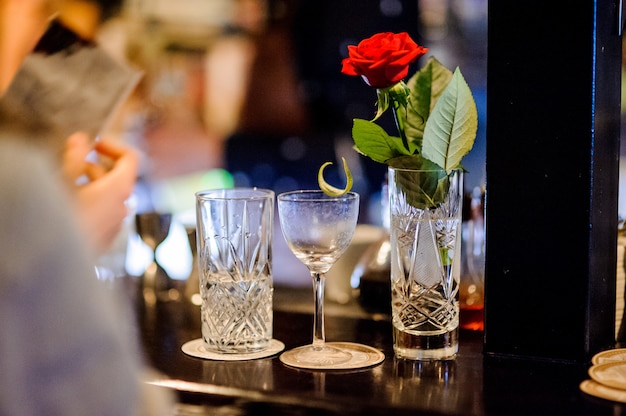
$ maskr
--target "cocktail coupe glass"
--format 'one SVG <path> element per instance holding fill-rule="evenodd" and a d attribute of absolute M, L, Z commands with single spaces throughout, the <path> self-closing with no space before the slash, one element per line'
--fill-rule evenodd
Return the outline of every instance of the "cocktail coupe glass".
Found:
<path fill-rule="evenodd" d="M 313 340 L 311 344 L 295 348 L 282 354 L 280 358 L 287 365 L 310 368 L 331 366 L 346 363 L 352 359 L 352 353 L 345 348 L 336 348 L 325 343 L 324 316 L 324 292 L 325 276 L 328 271 L 349 246 L 356 227 L 359 209 L 359 194 L 352 192 L 336 197 L 328 196 L 321 191 L 313 190 L 302 190 L 279 194 L 277 199 L 281 228 L 287 244 L 296 257 L 309 268 L 313 283 L 315 306 L 313 330 Z"/>

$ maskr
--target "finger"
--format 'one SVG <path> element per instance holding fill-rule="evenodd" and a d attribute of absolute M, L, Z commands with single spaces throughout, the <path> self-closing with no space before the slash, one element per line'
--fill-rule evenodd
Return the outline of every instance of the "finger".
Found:
<path fill-rule="evenodd" d="M 87 163 L 84 170 L 84 173 L 90 181 L 94 181 L 99 179 L 103 177 L 107 172 L 107 170 L 104 166 L 96 164 L 91 163 Z"/>
<path fill-rule="evenodd" d="M 138 158 L 134 152 L 131 152 L 124 155 L 124 156 L 117 160 L 113 168 L 107 174 L 107 175 L 111 181 L 116 183 L 119 188 L 119 191 L 124 194 L 124 199 L 126 199 L 134 187 L 136 181 L 138 170 Z"/>
<path fill-rule="evenodd" d="M 130 151 L 130 148 L 118 142 L 118 143 L 114 142 L 110 140 L 101 140 L 96 142 L 95 146 L 95 150 L 102 155 L 110 158 L 116 160 L 120 158 Z"/>
<path fill-rule="evenodd" d="M 67 138 L 65 145 L 67 149 L 67 147 L 90 147 L 90 140 L 88 135 L 84 132 L 75 132 Z"/>
<path fill-rule="evenodd" d="M 84 133 L 75 133 L 68 138 L 65 144 L 62 160 L 62 172 L 68 181 L 73 182 L 77 179 L 84 173 L 86 162 L 85 160 L 91 149 L 89 137 Z"/>
<path fill-rule="evenodd" d="M 113 164 L 108 166 L 110 173 L 126 176 L 134 176 L 137 174 L 139 162 L 139 154 L 133 148 L 108 142 L 109 143 L 102 143 L 102 148 L 107 150 L 106 156 L 115 161 Z"/>
<path fill-rule="evenodd" d="M 100 172 L 94 167 L 93 173 L 94 177 L 98 177 L 98 180 L 92 180 L 91 184 L 100 190 L 107 189 L 108 193 L 116 198 L 118 197 L 123 201 L 129 196 L 133 189 L 136 182 L 139 163 L 139 158 L 137 153 L 129 149 L 109 167 L 100 165 Z M 101 171 L 104 171 L 104 175 L 100 176 Z"/>

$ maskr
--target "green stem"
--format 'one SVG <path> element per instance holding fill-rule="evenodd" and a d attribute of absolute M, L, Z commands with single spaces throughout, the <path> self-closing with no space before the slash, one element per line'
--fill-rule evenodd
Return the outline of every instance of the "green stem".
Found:
<path fill-rule="evenodd" d="M 408 143 L 405 132 L 404 125 L 404 118 L 398 112 L 402 110 L 407 110 L 391 95 L 391 100 L 393 104 L 393 112 L 395 123 L 403 143 L 404 147 L 408 150 L 409 148 Z"/>
<path fill-rule="evenodd" d="M 410 149 L 405 131 L 405 124 L 407 108 L 410 97 L 409 91 L 406 85 L 402 80 L 388 89 L 388 94 L 393 106 L 393 112 L 396 125 L 404 146 L 407 151 Z M 402 110 L 405 113 L 401 113 Z"/>

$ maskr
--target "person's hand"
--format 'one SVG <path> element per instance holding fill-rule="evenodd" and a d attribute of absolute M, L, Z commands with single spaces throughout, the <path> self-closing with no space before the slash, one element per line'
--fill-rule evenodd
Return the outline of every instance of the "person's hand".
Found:
<path fill-rule="evenodd" d="M 71 136 L 68 140 L 64 151 L 62 168 L 64 175 L 73 187 L 78 211 L 78 219 L 87 239 L 97 253 L 102 253 L 108 249 L 121 229 L 123 221 L 127 214 L 126 201 L 131 194 L 136 182 L 139 160 L 137 153 L 132 148 L 116 142 L 104 140 L 97 141 L 94 146 L 90 145 L 89 138 L 84 134 L 78 133 Z M 100 159 L 106 161 L 101 163 L 90 162 L 87 157 L 92 150 L 96 152 Z"/>

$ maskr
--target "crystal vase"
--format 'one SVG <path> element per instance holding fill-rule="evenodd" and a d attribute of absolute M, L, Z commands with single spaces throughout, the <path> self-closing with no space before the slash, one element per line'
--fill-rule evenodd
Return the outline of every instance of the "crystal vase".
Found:
<path fill-rule="evenodd" d="M 391 253 L 391 286 L 394 351 L 397 358 L 424 360 L 454 359 L 458 351 L 460 257 L 463 189 L 463 171 L 394 169 L 389 167 L 389 199 L 391 219 L 390 231 Z"/>

